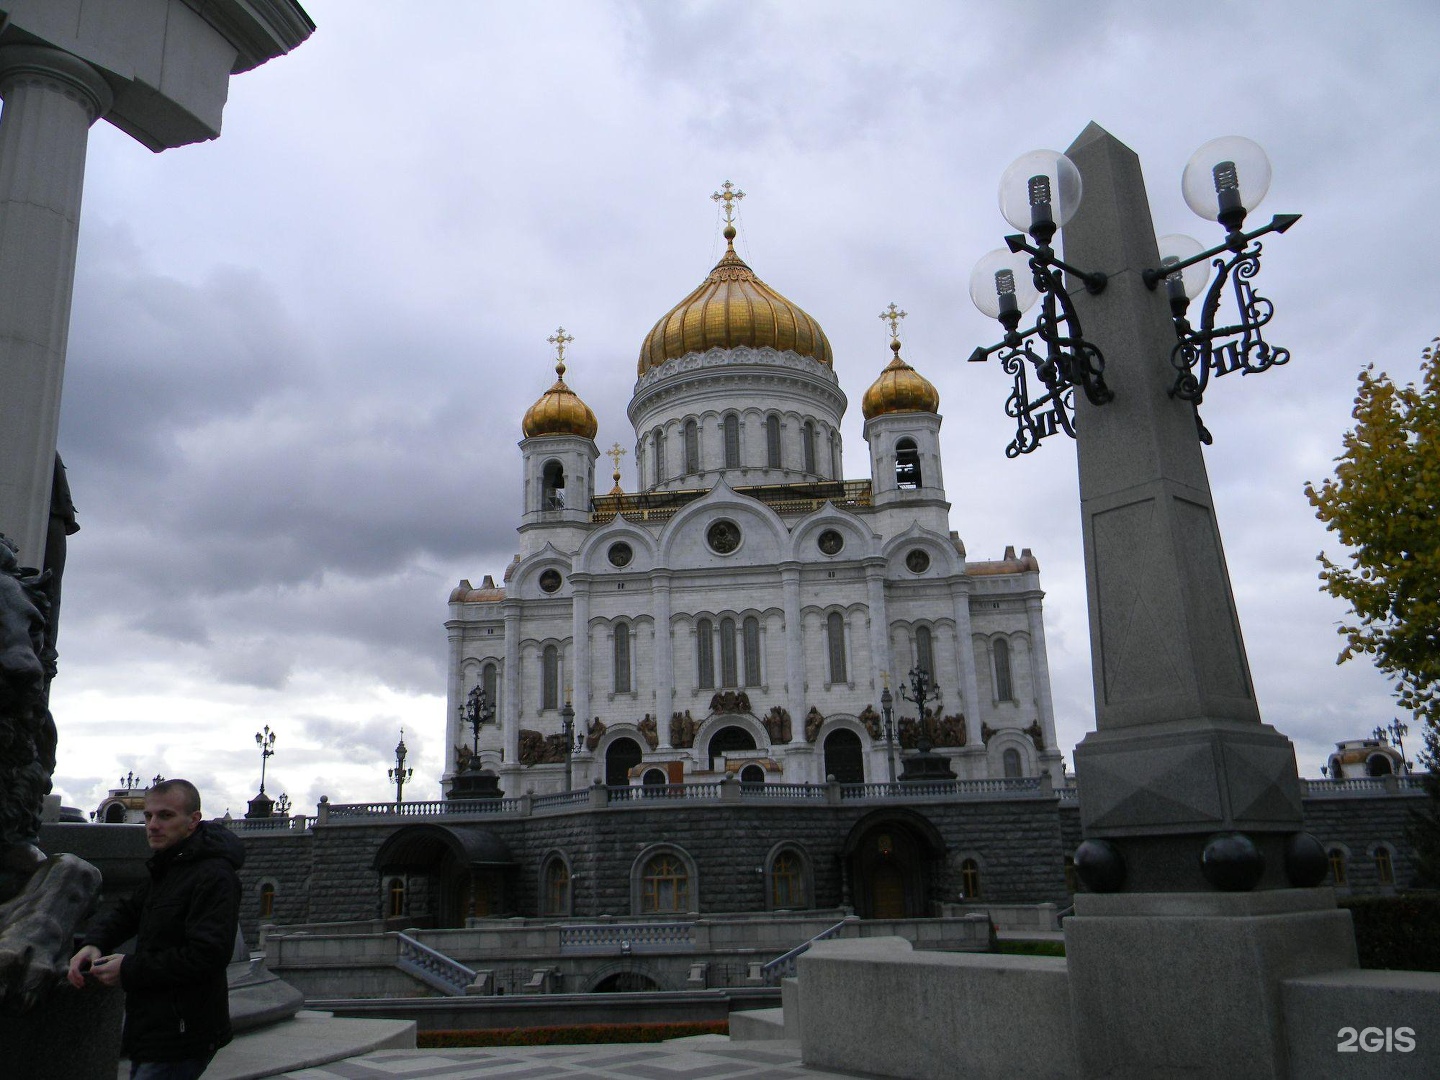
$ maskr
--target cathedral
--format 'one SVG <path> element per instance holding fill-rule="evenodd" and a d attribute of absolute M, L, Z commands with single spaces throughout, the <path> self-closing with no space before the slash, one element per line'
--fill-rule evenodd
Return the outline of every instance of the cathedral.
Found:
<path fill-rule="evenodd" d="M 760 279 L 734 250 L 733 202 L 743 193 L 722 189 L 727 250 L 702 283 L 658 320 L 641 345 L 628 416 L 634 430 L 635 492 L 621 490 L 618 442 L 611 490 L 596 489 L 597 417 L 565 380 L 566 331 L 553 334 L 557 379 L 523 416 L 523 488 L 517 552 L 500 583 L 462 581 L 449 597 L 448 790 L 478 745 L 479 765 L 496 774 L 506 795 L 557 793 L 568 785 L 676 785 L 734 777 L 745 783 L 879 783 L 906 776 L 917 749 L 961 780 L 1042 775 L 1062 783 L 1048 673 L 1038 564 L 1029 550 L 972 562 L 951 523 L 940 454 L 940 399 L 935 386 L 902 357 L 896 305 L 889 307 L 892 357 L 861 398 L 870 475 L 847 481 L 842 472 L 841 422 L 848 402 L 833 369 L 831 342 L 814 318 Z"/>

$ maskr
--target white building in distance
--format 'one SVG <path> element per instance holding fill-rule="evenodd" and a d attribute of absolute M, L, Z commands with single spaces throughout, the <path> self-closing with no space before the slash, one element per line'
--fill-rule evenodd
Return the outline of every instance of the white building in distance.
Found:
<path fill-rule="evenodd" d="M 890 310 L 893 356 L 862 400 L 871 474 L 864 480 L 843 480 L 840 426 L 848 402 L 833 371 L 831 345 L 815 319 L 760 280 L 736 254 L 727 220 L 728 249 L 703 283 L 660 319 L 642 344 L 630 407 L 639 491 L 621 492 L 617 443 L 613 491 L 596 493 L 596 417 L 564 380 L 565 331 L 556 332 L 558 378 L 523 419 L 524 487 L 518 553 L 497 584 L 462 581 L 449 598 L 448 783 L 469 755 L 473 732 L 460 716 L 471 689 L 481 685 L 497 716 L 479 735 L 481 763 L 496 772 L 506 795 L 554 792 L 566 784 L 565 706 L 571 703 L 582 744 L 572 757 L 574 784 L 677 784 L 731 773 L 748 782 L 884 782 L 889 778 L 881 692 L 894 690 L 896 772 L 902 772 L 921 732 L 906 673 L 923 668 L 941 693 L 924 718 L 925 733 L 961 779 L 1047 774 L 1062 781 L 1048 674 L 1038 564 L 1028 549 L 995 561 L 971 562 L 950 520 L 939 449 L 939 394 L 902 356 L 894 304 Z"/>

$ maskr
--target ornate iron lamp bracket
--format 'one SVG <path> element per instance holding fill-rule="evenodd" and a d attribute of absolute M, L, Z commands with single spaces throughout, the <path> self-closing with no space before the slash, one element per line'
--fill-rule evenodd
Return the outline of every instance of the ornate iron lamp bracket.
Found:
<path fill-rule="evenodd" d="M 1056 258 L 1048 243 L 1035 247 L 1019 234 L 1004 238 L 1012 253 L 1027 252 L 1035 286 L 1041 295 L 1041 309 L 1034 325 L 1021 333 L 1018 329 L 1019 315 L 1001 316 L 1007 331 L 1004 340 L 987 348 L 976 348 L 968 361 L 981 363 L 997 352 L 1003 369 L 1014 381 L 1005 405 L 1006 414 L 1016 420 L 1016 435 L 1004 451 L 1009 458 L 1034 451 L 1043 439 L 1060 431 L 1074 438 L 1074 390 L 1081 389 L 1092 404 L 1101 406 L 1114 398 L 1103 377 L 1105 361 L 1100 349 L 1084 339 L 1082 328 L 1061 272 L 1065 272 L 1082 282 L 1091 294 L 1103 291 L 1106 281 L 1105 274 L 1082 272 Z M 1036 338 L 1044 347 L 1044 356 L 1032 346 Z"/>
<path fill-rule="evenodd" d="M 1274 315 L 1274 303 L 1254 291 L 1253 280 L 1258 274 L 1263 245 L 1256 238 L 1270 232 L 1284 233 L 1301 215 L 1276 215 L 1268 225 L 1249 233 L 1232 233 L 1225 243 L 1181 262 L 1169 263 L 1161 269 L 1144 271 L 1144 281 L 1152 290 L 1163 280 L 1173 280 L 1186 267 L 1211 258 L 1217 273 L 1204 298 L 1199 328 L 1192 327 L 1186 316 L 1188 301 L 1180 289 L 1172 290 L 1171 307 L 1178 339 L 1170 358 L 1178 374 L 1169 395 L 1195 403 L 1198 438 L 1207 446 L 1214 440 L 1197 412 L 1211 377 L 1218 378 L 1238 371 L 1244 374 L 1257 374 L 1289 362 L 1290 350 L 1265 342 L 1262 331 Z M 1238 321 L 1230 325 L 1215 325 L 1225 295 L 1230 285 Z"/>

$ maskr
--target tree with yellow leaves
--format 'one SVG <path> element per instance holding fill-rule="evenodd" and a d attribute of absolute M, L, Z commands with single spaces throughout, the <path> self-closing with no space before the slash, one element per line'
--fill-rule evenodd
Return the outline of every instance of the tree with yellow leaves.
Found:
<path fill-rule="evenodd" d="M 1361 372 L 1354 410 L 1355 429 L 1345 434 L 1334 477 L 1317 488 L 1308 482 L 1304 491 L 1323 522 L 1353 554 L 1347 567 L 1320 554 L 1322 589 L 1350 604 L 1355 623 L 1339 627 L 1346 644 L 1337 663 L 1365 654 L 1396 682 L 1399 704 L 1434 727 L 1440 727 L 1440 347 L 1438 337 L 1423 352 L 1419 383 L 1401 387 L 1371 365 Z"/>

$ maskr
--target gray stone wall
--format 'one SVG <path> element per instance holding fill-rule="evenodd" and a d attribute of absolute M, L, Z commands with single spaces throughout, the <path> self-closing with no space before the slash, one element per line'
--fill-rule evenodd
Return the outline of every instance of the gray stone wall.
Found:
<path fill-rule="evenodd" d="M 309 832 L 237 830 L 236 834 L 246 845 L 246 858 L 242 872 L 241 931 L 252 950 L 257 945 L 260 925 L 264 923 L 285 924 L 308 921 L 310 917 L 311 874 L 315 837 Z M 261 917 L 261 887 L 267 883 L 274 885 L 273 913 L 267 917 Z"/>
<path fill-rule="evenodd" d="M 1421 791 L 1411 793 L 1376 796 L 1337 795 L 1333 797 L 1309 797 L 1304 800 L 1305 827 L 1329 850 L 1338 846 L 1346 853 L 1347 886 L 1339 894 L 1385 891 L 1378 878 L 1375 849 L 1382 844 L 1389 846 L 1394 873 L 1394 886 L 1402 889 L 1413 885 L 1414 868 L 1405 834 L 1410 809 L 1420 806 L 1426 797 Z"/>

